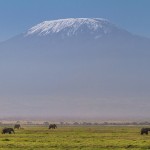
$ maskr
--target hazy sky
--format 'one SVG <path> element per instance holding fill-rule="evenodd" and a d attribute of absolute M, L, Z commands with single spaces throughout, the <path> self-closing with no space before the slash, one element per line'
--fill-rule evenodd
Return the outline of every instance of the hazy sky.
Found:
<path fill-rule="evenodd" d="M 5 40 L 13 36 L 21 33 L 25 31 L 29 28 L 38 23 L 42 21 L 54 19 L 73 17 L 99 17 L 108 19 L 112 22 L 121 27 L 127 29 L 127 30 L 140 35 L 150 37 L 150 31 L 149 29 L 150 25 L 150 21 L 149 17 L 150 11 L 149 7 L 150 5 L 150 0 L 22 0 L 24 1 L 18 0 L 12 0 L 14 1 L 6 0 L 0 0 L 0 37 L 0 41 Z"/>

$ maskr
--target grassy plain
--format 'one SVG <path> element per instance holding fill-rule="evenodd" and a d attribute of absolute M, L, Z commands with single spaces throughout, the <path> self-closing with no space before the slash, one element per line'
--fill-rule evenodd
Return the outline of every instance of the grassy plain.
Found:
<path fill-rule="evenodd" d="M 133 150 L 149 150 L 150 148 L 150 135 L 145 135 L 141 136 L 140 133 L 140 128 L 142 127 L 134 126 L 66 126 L 62 127 L 58 126 L 59 127 L 55 130 L 50 130 L 46 128 L 48 127 L 41 127 L 36 126 L 32 127 L 24 127 L 24 129 L 16 130 L 18 129 L 15 130 L 16 134 L 1 134 L 0 132 L 0 150 L 124 150 L 128 149 Z"/>

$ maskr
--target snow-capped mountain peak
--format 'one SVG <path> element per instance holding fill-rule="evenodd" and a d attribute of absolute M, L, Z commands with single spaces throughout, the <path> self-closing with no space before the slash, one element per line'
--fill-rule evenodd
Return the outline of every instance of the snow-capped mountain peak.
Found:
<path fill-rule="evenodd" d="M 69 37 L 71 36 L 85 34 L 94 35 L 96 39 L 96 37 L 108 34 L 112 32 L 116 27 L 107 20 L 106 19 L 98 18 L 71 18 L 67 19 L 62 19 L 49 21 L 45 21 L 29 29 L 25 34 L 25 36 L 35 36 L 33 35 L 40 36 L 50 36 L 54 34 L 58 35 L 69 36 Z"/>

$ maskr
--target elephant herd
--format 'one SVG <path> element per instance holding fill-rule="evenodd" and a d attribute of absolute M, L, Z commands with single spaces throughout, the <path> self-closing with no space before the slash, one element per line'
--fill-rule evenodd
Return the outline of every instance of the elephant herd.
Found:
<path fill-rule="evenodd" d="M 20 124 L 16 124 L 15 123 L 14 128 L 7 128 L 2 129 L 2 134 L 7 134 L 5 133 L 12 134 L 12 133 L 15 134 L 15 133 L 14 129 L 21 129 L 21 125 Z M 56 129 L 57 127 L 57 125 L 55 124 L 50 124 L 48 129 Z"/>
<path fill-rule="evenodd" d="M 15 135 L 15 131 L 13 130 L 16 129 L 21 129 L 21 125 L 19 124 L 15 124 L 14 127 L 14 129 L 13 128 L 6 128 L 2 129 L 2 134 L 6 134 L 6 133 L 10 134 L 14 133 Z M 145 134 L 148 135 L 148 133 L 150 130 L 150 128 L 142 128 L 141 131 L 141 135 Z M 57 125 L 55 124 L 50 124 L 48 128 L 49 129 L 56 129 L 57 127 Z"/>

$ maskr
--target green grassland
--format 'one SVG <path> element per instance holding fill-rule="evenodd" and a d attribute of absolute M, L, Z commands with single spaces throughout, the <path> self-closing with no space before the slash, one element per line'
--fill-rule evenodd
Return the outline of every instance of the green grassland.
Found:
<path fill-rule="evenodd" d="M 43 127 L 35 126 L 33 127 L 24 127 L 24 129 L 16 130 L 18 129 L 15 130 L 16 134 L 1 134 L 0 132 L 0 150 L 55 150 L 124 150 L 128 149 L 137 150 L 149 150 L 150 148 L 150 135 L 140 135 L 140 128 L 142 127 L 134 126 L 62 126 L 58 126 L 58 128 L 54 130 L 54 129 L 50 130 L 46 127 Z"/>

